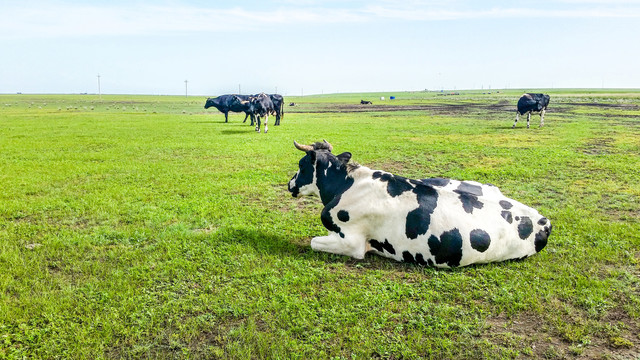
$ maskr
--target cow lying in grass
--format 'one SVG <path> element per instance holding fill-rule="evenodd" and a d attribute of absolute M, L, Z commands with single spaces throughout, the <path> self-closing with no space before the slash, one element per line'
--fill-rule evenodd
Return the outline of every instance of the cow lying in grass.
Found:
<path fill-rule="evenodd" d="M 322 224 L 330 231 L 327 236 L 313 237 L 311 247 L 316 250 L 345 255 L 360 259 L 369 251 L 400 261 L 440 267 L 454 267 L 529 257 L 545 248 L 552 227 L 551 223 L 534 209 L 506 197 L 493 185 L 439 178 L 417 180 L 409 179 L 349 162 L 352 153 L 332 154 L 332 147 L 328 142 L 300 145 L 294 141 L 295 147 L 307 153 L 299 162 L 299 169 L 287 186 L 293 196 L 318 195 L 325 206 L 321 215 Z"/>

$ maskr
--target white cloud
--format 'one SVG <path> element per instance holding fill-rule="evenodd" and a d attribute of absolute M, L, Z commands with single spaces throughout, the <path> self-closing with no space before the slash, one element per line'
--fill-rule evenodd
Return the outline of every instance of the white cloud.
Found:
<path fill-rule="evenodd" d="M 400 4 L 381 0 L 372 5 L 350 3 L 345 7 L 336 2 L 329 3 L 331 7 L 320 7 L 318 2 L 312 1 L 297 5 L 290 4 L 271 10 L 256 10 L 239 7 L 219 9 L 186 5 L 150 5 L 135 3 L 131 5 L 87 5 L 67 3 L 44 3 L 8 6 L 0 4 L 0 38 L 35 38 L 100 36 L 151 35 L 180 32 L 213 32 L 253 30 L 276 25 L 299 25 L 366 22 L 384 20 L 425 21 L 438 21 L 472 19 L 521 18 L 640 18 L 640 5 L 640 1 L 634 1 L 627 5 L 607 6 L 611 2 L 602 0 L 581 1 L 563 0 L 564 3 L 577 4 L 570 9 L 553 7 L 548 4 L 540 8 L 498 7 L 474 9 L 463 1 L 445 2 L 437 0 L 409 0 Z"/>

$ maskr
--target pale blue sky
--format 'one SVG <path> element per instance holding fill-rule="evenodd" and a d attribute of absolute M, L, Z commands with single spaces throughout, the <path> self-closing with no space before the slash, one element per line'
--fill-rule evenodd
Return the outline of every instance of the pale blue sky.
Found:
<path fill-rule="evenodd" d="M 551 1 L 391 0 L 349 1 L 284 0 L 223 2 L 194 0 L 147 1 L 0 0 L 0 93 L 97 93 L 97 74 L 101 75 L 101 91 L 106 94 L 184 94 L 187 79 L 190 95 L 208 95 L 235 92 L 252 93 L 277 91 L 286 95 L 344 92 L 446 89 L 609 87 L 640 88 L 640 1 L 568 0 Z"/>

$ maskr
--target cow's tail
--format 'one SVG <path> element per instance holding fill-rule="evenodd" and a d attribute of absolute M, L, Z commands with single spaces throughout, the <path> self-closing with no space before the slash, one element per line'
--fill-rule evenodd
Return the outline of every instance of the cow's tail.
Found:
<path fill-rule="evenodd" d="M 285 109 L 284 104 L 284 97 L 280 104 L 280 118 L 283 119 L 284 117 L 284 107 Z"/>

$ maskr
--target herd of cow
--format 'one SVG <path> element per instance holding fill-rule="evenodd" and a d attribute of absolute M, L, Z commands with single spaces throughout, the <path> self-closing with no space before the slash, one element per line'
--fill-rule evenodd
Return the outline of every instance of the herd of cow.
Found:
<path fill-rule="evenodd" d="M 243 112 L 246 114 L 243 122 L 246 122 L 247 118 L 251 117 L 251 126 L 256 125 L 256 131 L 259 132 L 261 124 L 261 117 L 264 117 L 264 132 L 268 132 L 268 115 L 276 115 L 275 126 L 280 125 L 280 121 L 284 116 L 284 99 L 282 95 L 278 94 L 269 94 L 261 93 L 254 95 L 247 95 L 229 94 L 207 99 L 204 108 L 214 107 L 225 114 L 225 122 L 228 122 L 228 112 Z M 530 118 L 532 113 L 539 113 L 541 120 L 540 127 L 544 126 L 544 115 L 550 100 L 550 96 L 545 94 L 535 93 L 525 93 L 520 98 L 517 104 L 517 110 L 516 119 L 512 128 L 515 128 L 520 115 L 527 114 L 527 128 L 530 128 Z M 360 104 L 372 104 L 371 101 L 361 100 Z M 290 106 L 296 105 L 291 102 Z"/>
<path fill-rule="evenodd" d="M 225 114 L 225 122 L 228 122 L 228 112 L 244 112 L 246 115 L 243 123 L 250 117 L 252 126 L 256 123 L 256 131 L 259 132 L 261 124 L 261 117 L 264 117 L 264 132 L 267 133 L 268 129 L 268 115 L 276 115 L 275 126 L 280 125 L 280 121 L 284 116 L 284 99 L 282 95 L 278 94 L 269 94 L 261 93 L 254 95 L 240 95 L 234 94 L 222 95 L 215 98 L 208 98 L 204 107 L 206 109 L 214 107 Z"/>

